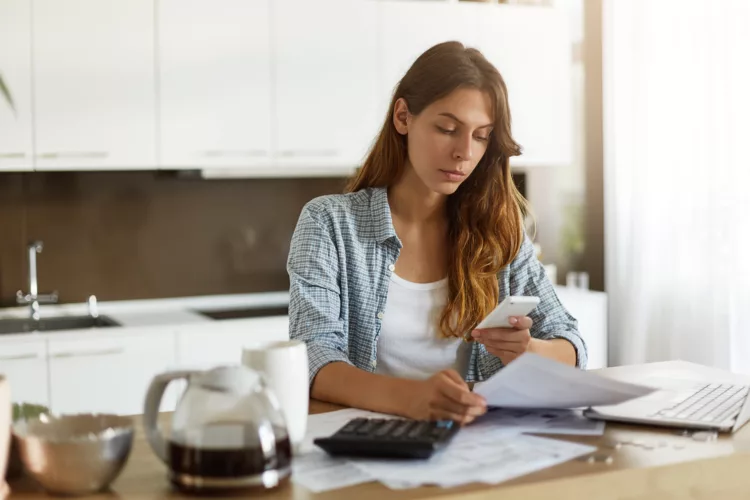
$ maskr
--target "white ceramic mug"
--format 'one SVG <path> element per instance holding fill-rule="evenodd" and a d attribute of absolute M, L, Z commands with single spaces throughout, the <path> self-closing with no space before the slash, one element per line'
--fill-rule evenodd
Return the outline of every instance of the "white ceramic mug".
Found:
<path fill-rule="evenodd" d="M 306 432 L 309 402 L 308 363 L 307 349 L 305 343 L 297 340 L 252 343 L 245 346 L 242 356 L 242 363 L 246 366 L 264 374 L 269 387 L 277 397 L 285 418 L 291 444 L 296 450 L 303 440 Z"/>

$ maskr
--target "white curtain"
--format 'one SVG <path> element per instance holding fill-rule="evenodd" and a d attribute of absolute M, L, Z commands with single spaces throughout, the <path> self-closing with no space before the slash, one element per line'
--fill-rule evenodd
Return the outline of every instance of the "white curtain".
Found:
<path fill-rule="evenodd" d="M 750 374 L 750 0 L 603 0 L 603 52 L 606 285 L 610 300 L 610 365 L 679 359 Z"/>

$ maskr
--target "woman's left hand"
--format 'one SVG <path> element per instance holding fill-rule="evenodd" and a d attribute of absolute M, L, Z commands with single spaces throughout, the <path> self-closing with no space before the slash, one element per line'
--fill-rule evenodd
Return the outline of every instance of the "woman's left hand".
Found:
<path fill-rule="evenodd" d="M 488 352 L 500 358 L 505 366 L 527 351 L 531 351 L 534 341 L 530 333 L 530 329 L 533 323 L 532 319 L 528 317 L 511 317 L 508 322 L 514 327 L 510 328 L 497 328 L 477 329 L 472 331 L 472 338 L 476 341 L 483 344 Z"/>

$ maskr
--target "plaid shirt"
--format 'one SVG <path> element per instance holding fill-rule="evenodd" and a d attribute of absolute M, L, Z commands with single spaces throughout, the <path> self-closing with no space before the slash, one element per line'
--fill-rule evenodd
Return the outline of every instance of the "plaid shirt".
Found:
<path fill-rule="evenodd" d="M 308 347 L 310 385 L 320 369 L 329 363 L 341 361 L 373 373 L 377 362 L 377 341 L 382 322 L 390 277 L 402 246 L 393 226 L 385 188 L 369 188 L 353 193 L 319 197 L 307 203 L 302 211 L 292 238 L 287 267 L 290 279 L 290 338 L 303 340 Z M 533 319 L 532 336 L 541 339 L 563 338 L 571 342 L 577 352 L 577 367 L 585 368 L 587 359 L 586 347 L 577 330 L 577 322 L 562 306 L 535 253 L 532 243 L 526 238 L 516 258 L 498 274 L 500 300 L 509 295 L 537 296 L 542 300 L 529 316 Z M 476 342 L 462 343 L 465 359 L 463 377 L 469 382 L 486 380 L 504 366 L 499 358 L 487 352 L 484 346 Z"/>

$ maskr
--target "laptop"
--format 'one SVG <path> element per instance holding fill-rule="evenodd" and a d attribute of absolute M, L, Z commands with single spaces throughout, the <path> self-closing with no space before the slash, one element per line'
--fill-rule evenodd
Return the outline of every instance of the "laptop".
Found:
<path fill-rule="evenodd" d="M 650 380 L 648 385 L 661 388 L 651 394 L 615 405 L 588 408 L 583 414 L 590 419 L 704 430 L 732 433 L 736 431 L 750 419 L 750 407 L 749 386 L 730 382 L 692 381 L 672 379 L 663 379 L 657 382 Z"/>

